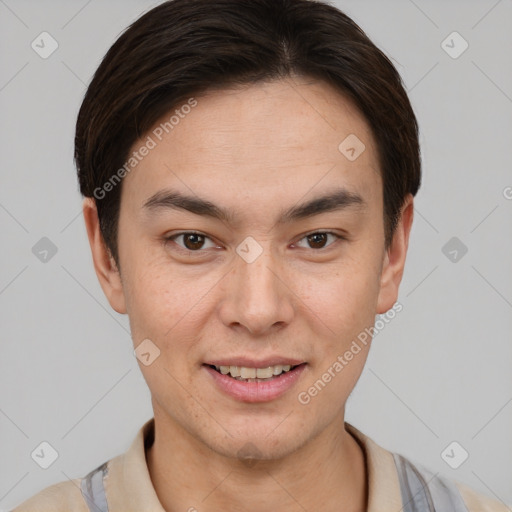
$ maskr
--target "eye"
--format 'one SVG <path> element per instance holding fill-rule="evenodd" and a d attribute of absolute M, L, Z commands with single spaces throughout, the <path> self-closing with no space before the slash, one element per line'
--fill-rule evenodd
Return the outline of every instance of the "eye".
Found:
<path fill-rule="evenodd" d="M 210 238 L 203 234 L 198 232 L 181 232 L 164 238 L 166 242 L 171 241 L 177 244 L 179 248 L 185 251 L 198 253 L 205 249 L 214 247 L 218 247 Z M 327 231 L 319 231 L 306 235 L 295 244 L 300 247 L 320 250 L 330 246 L 338 239 L 345 239 L 344 237 L 335 233 Z M 300 245 L 304 239 L 308 245 L 308 248 Z M 329 237 L 334 240 L 330 243 L 328 243 Z M 208 246 L 207 241 L 211 242 L 209 247 Z M 177 242 L 181 239 L 182 243 Z"/>
<path fill-rule="evenodd" d="M 344 239 L 344 237 L 335 233 L 326 231 L 319 231 L 307 235 L 298 241 L 306 240 L 309 245 L 310 246 L 305 248 L 322 249 L 333 244 L 326 245 L 329 236 L 334 237 L 336 242 L 337 239 Z"/>
<path fill-rule="evenodd" d="M 173 241 L 182 249 L 193 252 L 198 252 L 202 249 L 205 249 L 205 241 L 209 239 L 212 244 L 211 247 L 217 247 L 211 240 L 208 236 L 195 232 L 182 232 L 171 236 L 165 237 L 165 241 Z M 181 238 L 183 239 L 183 246 L 175 241 Z"/>

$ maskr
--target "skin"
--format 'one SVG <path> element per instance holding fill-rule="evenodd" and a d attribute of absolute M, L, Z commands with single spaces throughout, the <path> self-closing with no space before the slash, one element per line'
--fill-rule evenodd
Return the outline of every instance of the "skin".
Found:
<path fill-rule="evenodd" d="M 382 186 L 374 140 L 367 122 L 347 98 L 322 81 L 296 77 L 267 83 L 210 92 L 196 98 L 199 104 L 124 178 L 118 233 L 120 273 L 104 246 L 93 200 L 84 199 L 83 209 L 97 277 L 114 311 L 128 314 L 135 348 L 147 337 L 162 351 L 150 366 L 139 364 L 151 392 L 155 419 L 155 442 L 147 453 L 148 468 L 157 494 L 166 511 L 187 510 L 192 506 L 201 512 L 224 510 L 250 511 L 277 510 L 284 512 L 306 510 L 366 511 L 368 488 L 363 450 L 344 427 L 345 404 L 364 367 L 370 342 L 305 406 L 297 400 L 298 393 L 307 390 L 350 346 L 360 332 L 374 324 L 375 315 L 387 312 L 397 300 L 413 216 L 413 196 L 407 196 L 391 246 L 385 251 Z M 202 363 L 232 355 L 259 358 L 276 354 L 308 362 L 296 386 L 274 401 L 253 404 L 236 400 L 217 389 Z M 196 196 L 233 211 L 232 223 L 177 209 L 149 211 L 142 206 L 154 193 L 167 188 Z M 288 223 L 277 223 L 281 211 L 341 187 L 361 196 L 365 205 L 320 214 Z M 352 163 L 337 148 L 349 134 L 356 134 L 367 149 Z M 250 235 L 264 250 L 254 262 L 248 263 L 235 252 L 238 245 Z M 181 237 L 167 242 L 164 237 L 191 230 L 203 233 L 204 239 Z M 312 240 L 307 235 L 326 230 L 345 236 L 345 240 L 331 236 Z M 241 458 L 238 452 L 250 443 L 257 455 L 250 461 Z M 200 254 L 184 251 L 186 247 L 199 248 Z"/>

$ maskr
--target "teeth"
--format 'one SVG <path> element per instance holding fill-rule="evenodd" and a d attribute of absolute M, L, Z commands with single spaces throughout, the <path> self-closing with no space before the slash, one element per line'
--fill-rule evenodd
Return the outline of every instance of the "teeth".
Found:
<path fill-rule="evenodd" d="M 253 379 L 269 379 L 282 373 L 290 371 L 291 367 L 290 365 L 277 365 L 264 368 L 256 368 L 232 366 L 214 366 L 222 375 L 229 375 L 239 380 L 244 379 L 248 379 L 249 382 L 256 381 Z"/>
<path fill-rule="evenodd" d="M 240 370 L 240 374 L 241 378 L 246 379 L 251 379 L 256 378 L 257 369 L 253 368 L 241 367 Z"/>
<path fill-rule="evenodd" d="M 256 377 L 259 378 L 269 378 L 273 376 L 273 369 L 272 367 L 268 367 L 266 368 L 258 368 L 256 371 Z"/>
<path fill-rule="evenodd" d="M 273 375 L 278 375 L 282 372 L 283 368 L 283 366 L 281 365 L 277 365 L 273 367 Z"/>

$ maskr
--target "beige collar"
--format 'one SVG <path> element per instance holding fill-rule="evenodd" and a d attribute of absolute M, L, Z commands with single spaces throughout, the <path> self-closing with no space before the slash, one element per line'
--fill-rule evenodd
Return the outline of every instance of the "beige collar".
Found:
<path fill-rule="evenodd" d="M 127 452 L 112 459 L 109 463 L 107 476 L 105 480 L 106 491 L 112 510 L 132 510 L 154 512 L 165 512 L 159 501 L 152 483 L 146 462 L 145 449 L 152 444 L 154 437 L 154 418 L 151 418 L 141 427 Z M 363 449 L 365 456 L 369 491 L 368 512 L 377 512 L 383 510 L 400 510 L 402 506 L 399 483 L 394 461 L 392 454 L 378 445 L 350 424 L 345 423 L 347 431 L 353 436 Z"/>
<path fill-rule="evenodd" d="M 371 439 L 362 433 L 349 423 L 345 422 L 345 428 L 356 440 L 362 448 L 365 455 L 368 489 L 368 512 L 378 512 L 384 510 L 401 510 L 403 506 L 401 496 L 399 479 L 392 453 L 379 446 Z"/>

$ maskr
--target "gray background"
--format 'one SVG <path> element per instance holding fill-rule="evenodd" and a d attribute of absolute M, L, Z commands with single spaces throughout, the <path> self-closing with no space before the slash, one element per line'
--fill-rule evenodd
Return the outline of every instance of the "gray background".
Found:
<path fill-rule="evenodd" d="M 349 402 L 347 419 L 381 445 L 512 505 L 512 339 L 512 187 L 512 58 L 512 0 L 448 1 L 336 1 L 392 59 L 403 77 L 420 124 L 424 177 L 417 200 L 411 244 L 399 300 L 404 310 L 377 335 L 365 370 Z M 85 88 L 105 52 L 129 23 L 158 2 L 135 0 L 50 1 L 0 0 L 0 100 L 1 154 L 0 221 L 2 240 L 0 259 L 0 315 L 2 338 L 0 365 L 0 509 L 7 510 L 51 483 L 81 476 L 104 461 L 126 450 L 138 429 L 152 415 L 149 392 L 134 358 L 127 319 L 111 310 L 95 277 L 83 223 L 72 155 L 75 120 Z M 58 451 L 59 458 L 45 471 L 29 455 L 44 440 Z M 42 59 L 30 46 L 42 31 L 48 31 L 60 46 L 48 59 Z M 452 469 L 440 455 L 455 440 L 470 454 L 458 469 Z M 470 44 L 458 58 L 450 57 L 440 44 L 455 30 Z M 58 252 L 43 263 L 31 250 L 42 237 L 50 238 Z M 460 40 L 448 41 L 454 52 L 462 48 Z M 459 245 L 442 249 L 453 236 Z M 458 448 L 450 454 L 455 461 L 461 453 Z M 469 250 L 462 256 L 461 243 Z"/>

